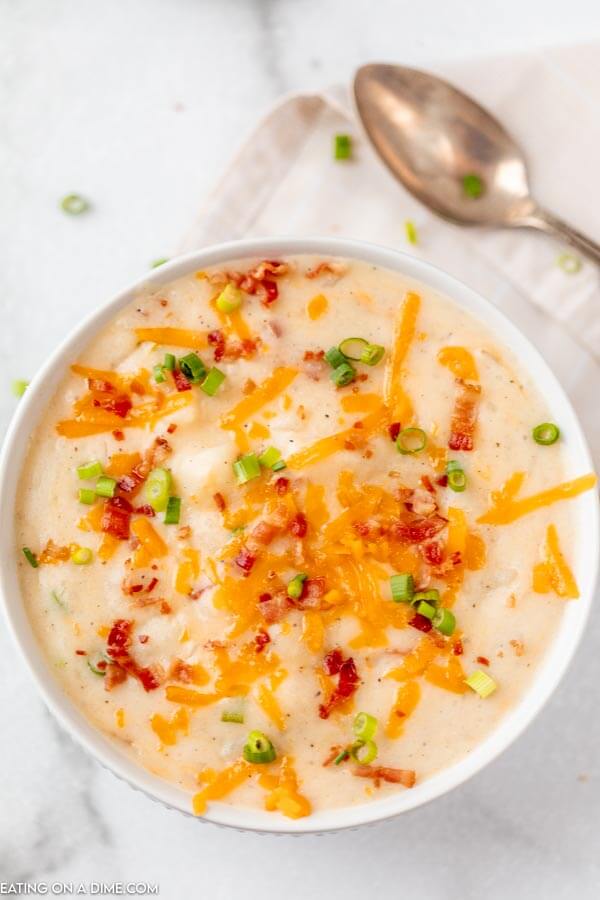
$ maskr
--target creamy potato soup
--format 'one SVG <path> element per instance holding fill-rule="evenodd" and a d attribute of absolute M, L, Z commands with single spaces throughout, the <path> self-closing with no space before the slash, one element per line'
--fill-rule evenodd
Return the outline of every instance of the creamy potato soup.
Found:
<path fill-rule="evenodd" d="M 71 365 L 32 438 L 18 489 L 17 547 L 28 614 L 53 676 L 87 719 L 143 767 L 190 793 L 190 807 L 201 816 L 214 801 L 259 808 L 294 818 L 411 789 L 472 751 L 523 696 L 561 620 L 565 604 L 579 594 L 571 569 L 574 541 L 570 499 L 595 484 L 591 473 L 566 481 L 559 427 L 513 356 L 481 323 L 443 296 L 398 274 L 358 261 L 299 256 L 279 261 L 241 260 L 141 290 Z"/>

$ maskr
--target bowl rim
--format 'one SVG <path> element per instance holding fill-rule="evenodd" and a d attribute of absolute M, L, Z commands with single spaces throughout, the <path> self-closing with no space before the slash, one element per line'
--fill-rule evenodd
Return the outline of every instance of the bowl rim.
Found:
<path fill-rule="evenodd" d="M 472 314 L 500 336 L 499 343 L 507 343 L 549 406 L 561 409 L 561 423 L 567 423 L 570 454 L 582 471 L 593 471 L 593 461 L 579 422 L 568 397 L 542 356 L 511 320 L 478 293 L 442 269 L 401 251 L 364 241 L 315 236 L 311 237 L 256 238 L 222 243 L 185 254 L 144 275 L 89 314 L 66 336 L 35 375 L 9 426 L 0 457 L 0 594 L 9 632 L 47 706 L 71 736 L 99 762 L 129 784 L 165 806 L 191 815 L 190 795 L 142 768 L 88 721 L 59 686 L 30 627 L 20 589 L 14 543 L 14 509 L 21 462 L 45 403 L 52 395 L 69 362 L 107 322 L 142 289 L 165 284 L 192 271 L 241 258 L 273 258 L 304 254 L 355 259 L 390 269 L 436 290 Z M 562 678 L 579 643 L 591 608 L 598 570 L 599 508 L 597 491 L 588 491 L 576 499 L 587 522 L 581 568 L 581 599 L 567 607 L 556 635 L 540 664 L 532 682 L 520 701 L 502 717 L 495 729 L 466 756 L 409 791 L 397 792 L 385 798 L 356 805 L 320 811 L 305 819 L 289 820 L 271 812 L 213 802 L 200 821 L 263 833 L 296 834 L 336 831 L 385 820 L 423 805 L 459 786 L 495 759 L 520 735 L 544 706 Z"/>

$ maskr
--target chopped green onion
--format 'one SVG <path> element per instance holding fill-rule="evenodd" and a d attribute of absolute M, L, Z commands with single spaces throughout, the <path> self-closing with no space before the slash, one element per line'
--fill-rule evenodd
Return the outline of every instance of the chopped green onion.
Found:
<path fill-rule="evenodd" d="M 415 427 L 409 427 L 400 431 L 396 440 L 396 446 L 399 452 L 404 455 L 411 455 L 419 452 L 423 450 L 427 443 L 427 437 L 425 433 L 421 428 Z"/>
<path fill-rule="evenodd" d="M 334 158 L 337 160 L 346 160 L 351 158 L 352 154 L 352 139 L 350 135 L 344 134 L 336 134 L 334 138 Z"/>
<path fill-rule="evenodd" d="M 71 561 L 77 565 L 86 565 L 91 563 L 93 559 L 93 554 L 91 548 L 79 547 L 71 553 Z"/>
<path fill-rule="evenodd" d="M 559 255 L 557 259 L 557 264 L 562 270 L 568 274 L 575 274 L 580 271 L 582 264 L 581 259 L 572 253 L 565 252 Z"/>
<path fill-rule="evenodd" d="M 401 573 L 391 576 L 390 583 L 393 601 L 398 602 L 411 602 L 414 592 L 414 579 L 412 574 L 408 573 Z"/>
<path fill-rule="evenodd" d="M 226 377 L 225 373 L 224 373 L 216 367 L 211 367 L 206 377 L 200 386 L 202 391 L 209 396 L 214 396 Z"/>
<path fill-rule="evenodd" d="M 331 347 L 325 354 L 325 358 L 331 367 L 334 369 L 347 362 L 347 360 L 343 353 L 340 351 L 338 347 Z"/>
<path fill-rule="evenodd" d="M 258 457 L 259 462 L 263 467 L 271 469 L 281 461 L 281 452 L 276 448 L 271 446 Z"/>
<path fill-rule="evenodd" d="M 448 485 L 454 492 L 462 492 L 465 490 L 467 483 L 466 475 L 459 462 L 455 460 L 449 460 L 446 466 L 446 473 L 448 481 Z"/>
<path fill-rule="evenodd" d="M 481 196 L 484 191 L 484 183 L 481 177 L 475 174 L 468 174 L 463 177 L 462 182 L 463 189 L 465 196 L 475 199 Z"/>
<path fill-rule="evenodd" d="M 229 283 L 226 286 L 216 299 L 215 303 L 219 311 L 228 314 L 232 313 L 241 306 L 243 299 L 243 292 L 233 284 Z"/>
<path fill-rule="evenodd" d="M 378 364 L 384 356 L 385 349 L 382 345 L 370 344 L 362 351 L 360 358 L 360 362 L 370 366 L 374 366 Z"/>
<path fill-rule="evenodd" d="M 19 398 L 23 396 L 26 390 L 29 385 L 29 382 L 25 380 L 14 380 L 12 383 L 12 392 L 15 397 Z"/>
<path fill-rule="evenodd" d="M 27 547 L 23 547 L 22 551 L 25 557 L 29 563 L 33 568 L 37 568 L 39 566 L 39 562 L 36 555 Z"/>
<path fill-rule="evenodd" d="M 87 211 L 90 205 L 82 196 L 75 194 L 70 194 L 61 199 L 60 206 L 64 212 L 70 215 L 78 215 Z"/>
<path fill-rule="evenodd" d="M 169 258 L 164 257 L 162 258 L 158 258 L 151 263 L 151 268 L 155 268 L 159 267 L 163 265 L 169 261 Z"/>
<path fill-rule="evenodd" d="M 353 729 L 354 733 L 359 740 L 369 741 L 375 736 L 377 730 L 378 724 L 377 718 L 366 712 L 359 712 L 355 717 L 353 724 Z"/>
<path fill-rule="evenodd" d="M 266 735 L 259 731 L 252 731 L 248 736 L 247 741 L 243 748 L 243 756 L 245 760 L 252 763 L 263 764 L 273 762 L 276 758 L 276 752 L 272 743 Z"/>
<path fill-rule="evenodd" d="M 106 672 L 106 661 L 102 654 L 97 654 L 92 658 L 88 657 L 86 661 L 89 668 L 95 675 L 100 676 L 105 676 Z M 104 666 L 102 669 L 98 668 L 98 663 L 104 662 Z"/>
<path fill-rule="evenodd" d="M 94 503 L 96 499 L 96 492 L 91 489 L 84 488 L 78 490 L 78 498 L 79 502 L 83 504 L 90 505 Z"/>
<path fill-rule="evenodd" d="M 362 740 L 353 743 L 350 751 L 353 759 L 361 765 L 368 765 L 376 759 L 378 752 L 377 744 L 371 740 L 362 741 Z"/>
<path fill-rule="evenodd" d="M 179 524 L 181 507 L 181 498 L 172 495 L 168 500 L 165 512 L 164 523 L 167 524 Z"/>
<path fill-rule="evenodd" d="M 560 435 L 560 430 L 554 423 L 542 423 L 534 428 L 532 432 L 533 438 L 535 442 L 541 445 L 552 445 L 557 441 Z"/>
<path fill-rule="evenodd" d="M 95 491 L 98 496 L 109 498 L 113 497 L 117 488 L 117 482 L 115 479 L 108 476 L 102 475 L 98 479 L 95 486 Z"/>
<path fill-rule="evenodd" d="M 339 345 L 338 348 L 340 352 L 346 360 L 357 361 L 361 361 L 361 355 L 364 349 L 370 346 L 368 341 L 361 337 L 352 337 L 344 339 Z"/>
<path fill-rule="evenodd" d="M 449 609 L 441 608 L 436 610 L 435 614 L 432 620 L 434 627 L 444 635 L 449 636 L 453 634 L 456 626 L 456 620 L 454 614 Z"/>
<path fill-rule="evenodd" d="M 433 588 L 426 591 L 421 591 L 414 593 L 412 600 L 410 601 L 412 606 L 416 608 L 420 602 L 424 601 L 434 606 L 437 606 L 440 598 L 438 589 Z"/>
<path fill-rule="evenodd" d="M 405 229 L 407 241 L 411 244 L 416 245 L 418 242 L 418 236 L 416 227 L 414 223 L 409 220 L 405 220 Z"/>
<path fill-rule="evenodd" d="M 164 383 L 166 379 L 164 372 L 164 366 L 158 364 L 153 367 L 153 376 L 156 383 Z"/>
<path fill-rule="evenodd" d="M 102 474 L 103 470 L 102 464 L 99 461 L 95 460 L 81 465 L 76 469 L 79 479 L 84 480 L 90 480 Z"/>
<path fill-rule="evenodd" d="M 288 596 L 294 599 L 299 599 L 302 595 L 304 582 L 309 576 L 305 573 L 297 573 L 289 582 L 287 586 L 287 592 Z"/>
<path fill-rule="evenodd" d="M 344 748 L 335 758 L 333 761 L 334 765 L 339 765 L 350 756 L 348 748 Z"/>
<path fill-rule="evenodd" d="M 348 363 L 343 363 L 331 372 L 330 376 L 333 382 L 339 387 L 345 386 L 354 381 L 356 374 L 355 369 Z"/>
<path fill-rule="evenodd" d="M 494 679 L 485 672 L 481 670 L 477 670 L 465 679 L 465 683 L 482 698 L 486 698 L 492 694 L 496 689 L 497 685 Z"/>
<path fill-rule="evenodd" d="M 163 368 L 170 371 L 174 371 L 175 367 L 176 361 L 175 355 L 171 353 L 165 353 L 163 364 Z"/>
<path fill-rule="evenodd" d="M 423 616 L 432 621 L 436 611 L 435 607 L 426 601 L 422 599 L 416 607 L 418 613 Z"/>
<path fill-rule="evenodd" d="M 68 611 L 67 605 L 59 594 L 56 590 L 52 590 L 50 595 L 54 602 L 63 610 Z"/>
<path fill-rule="evenodd" d="M 167 469 L 163 468 L 154 468 L 149 474 L 147 478 L 144 490 L 145 496 L 148 502 L 157 513 L 166 510 L 169 499 L 172 482 L 171 472 Z"/>
<path fill-rule="evenodd" d="M 207 372 L 206 368 L 203 362 L 196 353 L 191 353 L 179 359 L 179 367 L 184 376 L 193 384 L 199 383 L 205 376 Z"/>
<path fill-rule="evenodd" d="M 287 466 L 284 460 L 279 460 L 271 467 L 273 472 L 277 472 L 282 470 L 286 468 Z"/>
<path fill-rule="evenodd" d="M 229 723 L 244 724 L 244 714 L 240 711 L 223 711 L 221 715 L 221 721 Z"/>
<path fill-rule="evenodd" d="M 239 485 L 243 484 L 259 476 L 261 472 L 259 461 L 254 453 L 248 453 L 233 463 L 233 469 Z"/>

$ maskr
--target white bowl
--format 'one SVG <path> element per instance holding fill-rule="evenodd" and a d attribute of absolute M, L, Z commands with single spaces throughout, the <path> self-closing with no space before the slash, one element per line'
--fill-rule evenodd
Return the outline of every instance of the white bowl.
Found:
<path fill-rule="evenodd" d="M 191 796 L 136 765 L 85 719 L 62 691 L 45 660 L 31 630 L 20 594 L 14 539 L 14 513 L 16 489 L 28 439 L 69 364 L 104 325 L 145 285 L 161 285 L 192 271 L 242 257 L 275 258 L 304 253 L 355 258 L 402 273 L 446 295 L 486 324 L 516 355 L 552 411 L 552 418 L 561 423 L 569 477 L 592 471 L 593 465 L 579 422 L 563 390 L 541 356 L 511 322 L 475 292 L 441 270 L 408 255 L 362 242 L 327 238 L 234 241 L 187 255 L 156 269 L 91 315 L 61 344 L 31 383 L 10 426 L 0 462 L 0 587 L 9 628 L 46 703 L 68 732 L 105 766 L 128 783 L 166 805 L 190 814 Z M 573 568 L 581 591 L 581 599 L 567 603 L 558 633 L 540 666 L 532 684 L 519 703 L 503 718 L 497 728 L 468 756 L 414 788 L 361 805 L 318 812 L 305 819 L 289 820 L 276 814 L 212 802 L 205 818 L 216 824 L 257 831 L 298 834 L 351 828 L 391 817 L 431 801 L 470 778 L 512 743 L 541 709 L 559 683 L 578 644 L 590 610 L 596 578 L 599 540 L 597 494 L 591 490 L 573 501 L 579 537 Z"/>

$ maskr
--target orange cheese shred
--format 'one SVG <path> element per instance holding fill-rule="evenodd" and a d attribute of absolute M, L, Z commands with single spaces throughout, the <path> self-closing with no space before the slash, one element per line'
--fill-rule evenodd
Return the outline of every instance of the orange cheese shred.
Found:
<path fill-rule="evenodd" d="M 205 332 L 185 329 L 166 327 L 157 327 L 153 328 L 135 328 L 135 334 L 139 343 L 147 341 L 162 345 L 167 345 L 198 350 L 207 347 L 207 336 Z"/>
<path fill-rule="evenodd" d="M 444 667 L 432 662 L 426 670 L 424 675 L 425 679 L 436 686 L 454 693 L 459 694 L 465 693 L 468 689 L 465 683 L 465 673 L 459 658 L 455 656 L 451 656 L 448 660 L 447 665 Z"/>
<path fill-rule="evenodd" d="M 481 524 L 500 525 L 508 524 L 529 513 L 559 501 L 573 498 L 590 489 L 596 484 L 597 480 L 595 473 L 587 474 L 532 495 L 519 499 L 515 496 L 523 482 L 524 474 L 520 472 L 514 474 L 500 491 L 492 493 L 492 505 L 490 509 L 476 520 Z"/>
<path fill-rule="evenodd" d="M 152 729 L 159 739 L 161 744 L 171 746 L 176 744 L 178 737 L 180 733 L 185 736 L 189 733 L 189 711 L 184 707 L 180 707 L 174 714 L 171 719 L 167 719 L 159 714 L 154 714 L 151 718 L 150 724 Z"/>
<path fill-rule="evenodd" d="M 412 416 L 412 406 L 402 386 L 402 379 L 404 372 L 404 364 L 412 342 L 415 336 L 416 322 L 421 303 L 420 296 L 410 291 L 406 297 L 401 314 L 397 323 L 391 355 L 385 372 L 384 391 L 384 398 L 392 422 L 398 421 L 405 425 L 409 422 Z"/>
<path fill-rule="evenodd" d="M 141 517 L 134 520 L 131 525 L 131 530 L 139 540 L 143 548 L 150 558 L 158 558 L 166 556 L 168 552 L 167 546 L 147 518 Z"/>
<path fill-rule="evenodd" d="M 239 760 L 215 775 L 209 783 L 193 796 L 192 801 L 194 815 L 203 815 L 206 810 L 208 801 L 221 799 L 229 794 L 252 776 L 256 771 L 255 766 L 243 760 Z"/>
<path fill-rule="evenodd" d="M 267 404 L 271 402 L 290 385 L 297 375 L 297 370 L 289 367 L 278 367 L 250 394 L 244 397 L 236 406 L 223 416 L 221 423 L 221 427 L 226 430 L 238 431 L 248 420 Z"/>
<path fill-rule="evenodd" d="M 371 414 L 363 420 L 361 429 L 350 428 L 319 440 L 294 454 L 286 460 L 289 469 L 296 470 L 323 460 L 345 447 L 348 441 L 361 445 L 371 436 L 381 429 L 387 420 L 387 411 L 382 407 L 379 411 Z"/>
<path fill-rule="evenodd" d="M 396 739 L 400 737 L 404 730 L 404 725 L 407 719 L 414 711 L 419 702 L 421 695 L 421 691 L 418 682 L 414 681 L 408 681 L 398 689 L 396 699 L 391 709 L 385 729 L 386 736 L 391 739 Z"/>
<path fill-rule="evenodd" d="M 318 294 L 309 301 L 307 305 L 307 314 L 309 318 L 314 321 L 318 319 L 326 313 L 329 305 L 326 297 L 322 294 Z"/>
<path fill-rule="evenodd" d="M 479 381 L 479 376 L 476 364 L 472 355 L 466 348 L 459 346 L 446 346 L 439 351 L 437 358 L 439 363 L 450 370 L 454 375 L 457 378 L 469 381 Z"/>
<path fill-rule="evenodd" d="M 203 707 L 216 702 L 224 696 L 219 693 L 203 693 L 190 688 L 182 687 L 178 685 L 168 685 L 165 690 L 166 699 L 172 702 L 193 707 Z"/>
<path fill-rule="evenodd" d="M 538 593 L 546 593 L 552 590 L 560 597 L 566 599 L 576 599 L 580 596 L 577 584 L 570 568 L 563 554 L 559 544 L 558 532 L 554 524 L 550 524 L 547 529 L 545 551 L 546 556 L 545 560 L 534 567 L 533 582 L 533 588 Z"/>
<path fill-rule="evenodd" d="M 281 762 L 281 766 L 276 785 L 270 791 L 265 799 L 265 808 L 269 811 L 279 811 L 286 817 L 296 819 L 308 816 L 312 811 L 310 803 L 299 791 L 298 779 L 293 766 L 293 758 L 284 755 Z M 260 783 L 264 786 L 273 784 L 272 779 L 267 780 L 261 777 Z"/>

